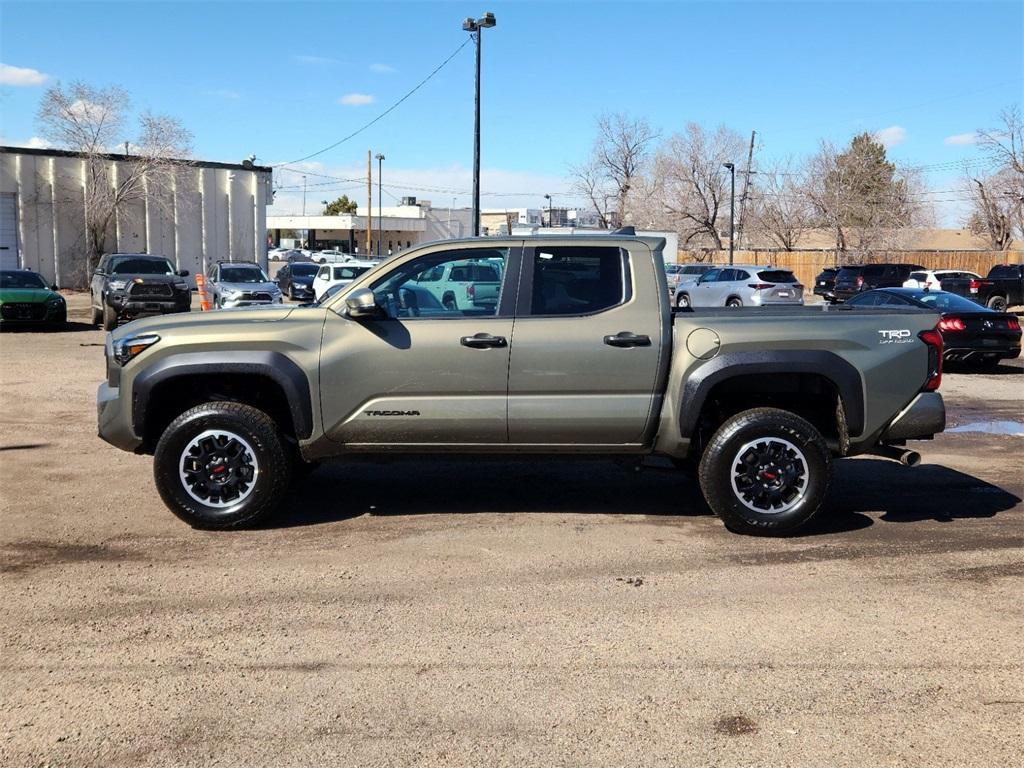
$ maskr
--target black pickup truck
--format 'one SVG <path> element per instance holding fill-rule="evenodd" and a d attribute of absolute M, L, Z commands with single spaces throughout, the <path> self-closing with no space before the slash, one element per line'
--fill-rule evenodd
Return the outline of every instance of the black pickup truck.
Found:
<path fill-rule="evenodd" d="M 946 279 L 941 282 L 943 290 L 966 297 L 997 312 L 1005 312 L 1011 306 L 1024 305 L 1024 264 L 1004 264 L 991 267 L 987 277 L 981 279 L 973 278 Z"/>

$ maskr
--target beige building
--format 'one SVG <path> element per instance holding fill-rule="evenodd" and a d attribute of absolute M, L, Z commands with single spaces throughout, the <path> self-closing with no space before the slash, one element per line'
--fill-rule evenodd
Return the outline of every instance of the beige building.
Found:
<path fill-rule="evenodd" d="M 257 166 L 200 161 L 182 161 L 169 188 L 147 189 L 144 198 L 124 206 L 117 213 L 105 243 L 107 252 L 138 252 L 164 255 L 195 276 L 216 260 L 256 261 L 266 267 L 266 209 L 271 197 L 271 168 Z M 84 178 L 86 163 L 80 153 L 0 146 L 0 268 L 23 268 L 40 272 L 46 280 L 64 287 L 83 287 L 87 281 Z M 113 154 L 106 156 L 115 179 L 121 165 L 132 162 L 130 156 Z"/>

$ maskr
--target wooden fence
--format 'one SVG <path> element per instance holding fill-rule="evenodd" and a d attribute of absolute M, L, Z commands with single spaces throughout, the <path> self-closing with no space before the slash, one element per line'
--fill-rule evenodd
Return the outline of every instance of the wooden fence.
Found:
<path fill-rule="evenodd" d="M 1024 263 L 1024 251 L 925 251 L 916 250 L 878 252 L 865 261 L 870 263 L 893 262 L 917 264 L 930 269 L 955 269 L 976 272 L 984 277 L 993 265 L 1008 263 Z M 771 265 L 792 270 L 802 284 L 811 289 L 816 276 L 823 268 L 836 265 L 836 252 L 831 250 L 782 251 L 778 250 L 735 250 L 733 263 L 744 264 Z M 677 260 L 681 263 L 698 262 L 720 264 L 728 262 L 728 250 L 703 250 L 695 251 L 679 250 Z M 840 255 L 839 264 L 851 262 Z"/>

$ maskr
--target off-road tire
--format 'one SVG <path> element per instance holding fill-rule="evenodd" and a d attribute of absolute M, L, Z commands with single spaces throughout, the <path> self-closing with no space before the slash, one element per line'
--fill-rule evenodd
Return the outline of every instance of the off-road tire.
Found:
<path fill-rule="evenodd" d="M 763 536 L 776 536 L 789 534 L 806 525 L 819 510 L 827 492 L 831 473 L 831 458 L 829 450 L 818 430 L 806 420 L 790 412 L 772 408 L 758 408 L 741 412 L 730 418 L 715 432 L 701 458 L 698 471 L 698 478 L 705 500 L 729 530 L 738 533 Z M 774 438 L 787 442 L 799 450 L 805 466 L 803 493 L 793 505 L 784 511 L 763 512 L 752 509 L 745 504 L 733 481 L 734 471 L 739 465 L 743 447 L 754 442 Z"/>
<path fill-rule="evenodd" d="M 112 331 L 117 328 L 118 322 L 118 313 L 108 305 L 104 304 L 102 311 L 102 326 L 104 331 Z"/>
<path fill-rule="evenodd" d="M 284 500 L 291 479 L 292 467 L 291 457 L 275 423 L 267 414 L 251 406 L 239 403 L 218 401 L 206 403 L 192 408 L 174 419 L 161 436 L 157 444 L 154 456 L 154 478 L 161 497 L 174 514 L 194 528 L 214 530 L 250 527 L 269 517 Z M 252 448 L 258 470 L 252 491 L 238 503 L 227 507 L 217 507 L 202 503 L 189 493 L 180 474 L 183 452 L 196 437 L 209 430 L 223 430 L 243 438 Z"/>
<path fill-rule="evenodd" d="M 679 294 L 676 298 L 676 307 L 683 309 L 690 307 L 690 297 L 686 294 Z"/>
<path fill-rule="evenodd" d="M 742 300 L 736 297 L 731 297 L 726 301 L 725 306 L 731 308 L 738 308 L 743 306 Z"/>
<path fill-rule="evenodd" d="M 1008 308 L 1007 299 L 1001 296 L 991 296 L 987 301 L 986 306 L 996 312 L 1006 312 Z"/>

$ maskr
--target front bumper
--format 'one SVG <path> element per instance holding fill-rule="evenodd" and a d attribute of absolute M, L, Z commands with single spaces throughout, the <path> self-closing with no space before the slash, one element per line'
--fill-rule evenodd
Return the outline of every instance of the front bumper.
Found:
<path fill-rule="evenodd" d="M 235 299 L 231 299 L 223 298 L 221 302 L 221 307 L 227 309 L 255 306 L 268 306 L 274 304 L 279 304 L 283 303 L 283 297 L 279 295 L 269 300 L 257 300 L 241 298 Z"/>
<path fill-rule="evenodd" d="M 142 446 L 142 439 L 134 433 L 130 421 L 130 408 L 125 408 L 120 397 L 120 388 L 112 386 L 109 382 L 104 382 L 98 387 L 96 399 L 97 407 L 98 434 L 100 438 L 112 445 L 125 451 L 134 452 Z"/>
<path fill-rule="evenodd" d="M 4 304 L 0 311 L 0 324 L 9 325 L 40 323 L 66 322 L 67 314 L 66 302 L 53 303 L 51 302 L 27 304 L 12 303 Z"/>
<path fill-rule="evenodd" d="M 922 392 L 917 395 L 914 400 L 897 415 L 883 433 L 879 441 L 883 444 L 910 439 L 928 439 L 945 429 L 945 411 L 943 398 L 939 392 Z"/>
<path fill-rule="evenodd" d="M 314 291 L 311 285 L 305 285 L 294 283 L 290 287 L 290 294 L 293 298 L 300 299 L 310 299 L 314 298 Z"/>

